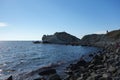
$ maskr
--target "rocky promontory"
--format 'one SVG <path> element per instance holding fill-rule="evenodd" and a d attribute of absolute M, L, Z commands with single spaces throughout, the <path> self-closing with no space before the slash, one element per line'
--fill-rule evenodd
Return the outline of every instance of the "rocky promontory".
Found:
<path fill-rule="evenodd" d="M 104 48 L 106 45 L 110 45 L 115 44 L 115 43 L 120 41 L 120 30 L 116 30 L 108 32 L 105 34 L 94 34 L 86 35 L 81 39 L 80 44 L 80 45 L 87 46 L 93 46 L 100 47 Z"/>
<path fill-rule="evenodd" d="M 44 35 L 42 38 L 42 42 L 45 43 L 59 44 L 78 44 L 80 41 L 80 39 L 76 37 L 65 32 L 57 32 L 53 35 Z"/>

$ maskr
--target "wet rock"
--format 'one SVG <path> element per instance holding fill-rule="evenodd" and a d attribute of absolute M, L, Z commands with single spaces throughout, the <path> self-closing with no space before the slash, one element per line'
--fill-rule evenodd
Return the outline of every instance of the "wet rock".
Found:
<path fill-rule="evenodd" d="M 88 62 L 87 62 L 83 59 L 81 59 L 81 60 L 77 62 L 77 66 L 82 66 L 87 67 L 88 66 Z"/>
<path fill-rule="evenodd" d="M 103 63 L 101 59 L 96 59 L 98 58 L 94 59 L 93 59 L 92 63 L 95 65 L 99 65 Z"/>
<path fill-rule="evenodd" d="M 89 54 L 89 57 L 93 57 L 93 54 Z"/>
<path fill-rule="evenodd" d="M 46 75 L 55 74 L 56 72 L 56 70 L 54 69 L 48 69 L 44 70 L 40 72 L 39 71 L 39 75 L 43 75 L 41 76 Z"/>
<path fill-rule="evenodd" d="M 67 74 L 70 75 L 74 74 L 73 73 L 73 71 L 69 70 L 68 70 L 64 72 Z"/>
<path fill-rule="evenodd" d="M 12 76 L 11 76 L 7 79 L 5 80 L 13 80 Z"/>
<path fill-rule="evenodd" d="M 33 80 L 46 80 L 45 77 L 40 77 L 35 79 Z"/>
<path fill-rule="evenodd" d="M 50 76 L 48 80 L 61 80 L 60 76 L 58 74 L 54 74 Z"/>
<path fill-rule="evenodd" d="M 41 78 L 36 78 L 38 79 L 33 79 L 36 80 L 41 80 Z"/>

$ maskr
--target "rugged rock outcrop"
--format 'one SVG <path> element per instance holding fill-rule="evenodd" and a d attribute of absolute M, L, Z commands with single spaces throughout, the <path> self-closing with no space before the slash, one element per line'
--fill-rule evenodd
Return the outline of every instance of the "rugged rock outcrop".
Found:
<path fill-rule="evenodd" d="M 101 40 L 105 35 L 103 34 L 90 34 L 92 35 L 87 35 L 82 38 L 81 41 L 81 45 L 87 46 L 85 45 L 90 46 L 91 46 L 95 44 Z"/>
<path fill-rule="evenodd" d="M 67 72 L 71 73 L 70 72 L 73 74 L 68 74 L 69 76 L 65 79 L 63 80 L 120 80 L 120 56 L 119 52 L 120 54 L 120 46 L 118 47 L 111 46 L 107 46 L 103 51 L 97 52 L 97 56 L 96 54 L 91 61 L 87 63 L 87 65 L 86 66 L 82 65 L 79 65 L 83 63 L 79 62 L 81 63 L 72 64 L 68 67 L 67 68 Z M 109 48 L 112 47 L 111 49 Z M 74 66 L 74 70 L 73 68 Z"/>
<path fill-rule="evenodd" d="M 84 36 L 81 40 L 80 44 L 86 46 L 91 46 L 104 47 L 107 45 L 115 44 L 115 42 L 120 41 L 120 30 L 115 30 L 110 32 L 109 32 L 105 34 L 92 34 Z"/>
<path fill-rule="evenodd" d="M 80 42 L 80 41 L 81 40 L 76 37 L 65 32 L 57 32 L 53 35 L 44 35 L 42 38 L 43 43 L 47 43 L 60 44 L 74 44 L 72 45 L 77 44 Z"/>

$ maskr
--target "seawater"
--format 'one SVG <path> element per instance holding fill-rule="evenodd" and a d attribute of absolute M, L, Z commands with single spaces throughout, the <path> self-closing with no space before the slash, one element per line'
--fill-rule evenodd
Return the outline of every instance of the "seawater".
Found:
<path fill-rule="evenodd" d="M 17 77 L 16 80 L 21 78 L 18 77 L 21 77 L 26 74 L 33 71 L 48 65 L 52 64 L 56 64 L 60 62 L 64 63 L 65 64 L 69 64 L 75 61 L 75 60 L 79 60 L 82 55 L 85 55 L 94 52 L 98 51 L 100 49 L 93 47 L 88 47 L 76 46 L 66 45 L 48 44 L 33 44 L 32 41 L 1 41 L 0 44 L 0 80 L 3 80 L 9 76 L 12 75 Z M 20 79 L 23 80 L 27 80 L 25 79 Z M 28 78 L 27 77 L 23 76 L 26 78 Z M 31 76 L 27 76 L 29 77 Z"/>

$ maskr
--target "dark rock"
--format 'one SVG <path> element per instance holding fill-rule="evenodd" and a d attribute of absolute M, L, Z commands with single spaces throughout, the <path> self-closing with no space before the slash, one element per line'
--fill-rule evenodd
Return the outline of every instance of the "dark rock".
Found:
<path fill-rule="evenodd" d="M 102 63 L 103 57 L 99 55 L 96 55 L 93 59 L 92 63 L 95 65 L 101 65 L 103 62 Z"/>
<path fill-rule="evenodd" d="M 89 57 L 93 57 L 93 54 L 89 54 Z"/>
<path fill-rule="evenodd" d="M 95 65 L 94 64 L 90 64 L 88 67 L 89 69 L 93 69 L 93 68 Z"/>
<path fill-rule="evenodd" d="M 69 75 L 73 75 L 73 72 L 71 70 L 68 70 L 64 72 Z"/>
<path fill-rule="evenodd" d="M 120 66 L 120 62 L 118 62 L 117 61 L 116 66 Z"/>
<path fill-rule="evenodd" d="M 41 80 L 41 78 L 36 78 L 38 79 L 33 79 L 36 80 Z"/>
<path fill-rule="evenodd" d="M 48 69 L 44 70 L 40 72 L 39 71 L 39 75 L 46 75 L 55 74 L 56 72 L 56 70 L 54 69 Z"/>
<path fill-rule="evenodd" d="M 63 79 L 64 80 L 70 80 L 70 76 L 68 76 Z"/>
<path fill-rule="evenodd" d="M 105 67 L 102 65 L 97 65 L 92 68 L 95 70 L 100 69 Z"/>
<path fill-rule="evenodd" d="M 43 77 L 41 77 L 39 78 L 33 79 L 36 80 L 48 80 Z"/>
<path fill-rule="evenodd" d="M 83 59 L 81 59 L 81 60 L 77 62 L 77 66 L 82 66 L 87 67 L 89 63 L 87 62 Z"/>
<path fill-rule="evenodd" d="M 116 72 L 117 68 L 116 70 L 116 67 L 110 66 L 109 65 L 108 72 L 112 72 L 112 73 Z"/>
<path fill-rule="evenodd" d="M 60 76 L 58 74 L 54 74 L 50 76 L 48 80 L 61 80 Z"/>
<path fill-rule="evenodd" d="M 33 41 L 34 44 L 38 44 L 42 42 L 40 41 Z"/>
<path fill-rule="evenodd" d="M 11 76 L 7 79 L 5 80 L 13 80 L 12 76 Z"/>

